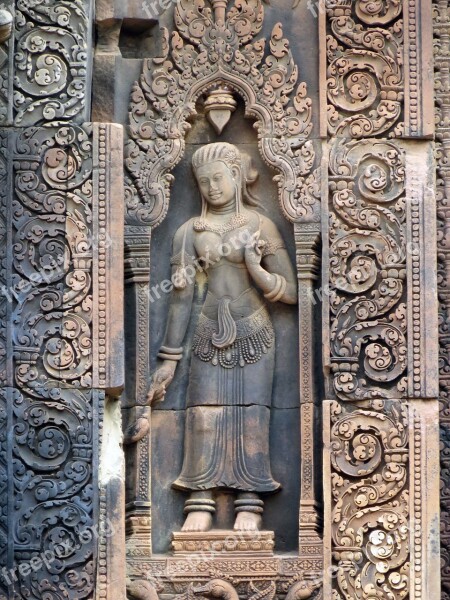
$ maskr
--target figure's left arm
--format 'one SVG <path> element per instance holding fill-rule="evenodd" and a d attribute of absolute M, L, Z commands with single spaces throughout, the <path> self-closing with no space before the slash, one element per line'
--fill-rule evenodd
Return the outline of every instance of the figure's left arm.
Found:
<path fill-rule="evenodd" d="M 263 291 L 266 299 L 272 302 L 280 301 L 289 304 L 296 304 L 298 300 L 298 290 L 295 272 L 282 238 L 276 226 L 268 219 L 263 217 L 261 225 L 261 230 L 246 247 L 245 256 L 248 269 L 254 281 Z"/>

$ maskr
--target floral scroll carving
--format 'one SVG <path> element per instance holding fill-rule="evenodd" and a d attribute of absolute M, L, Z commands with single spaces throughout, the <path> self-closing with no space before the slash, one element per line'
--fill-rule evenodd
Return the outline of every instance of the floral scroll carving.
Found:
<path fill-rule="evenodd" d="M 288 41 L 283 36 L 281 24 L 275 25 L 267 48 L 266 40 L 259 37 L 265 11 L 260 0 L 247 0 L 236 2 L 226 11 L 217 4 L 201 1 L 194 4 L 183 0 L 175 6 L 175 30 L 170 41 L 168 31 L 164 30 L 163 54 L 158 58 L 145 61 L 142 76 L 133 88 L 126 165 L 128 173 L 127 188 L 127 222 L 131 225 L 157 226 L 164 218 L 168 208 L 171 171 L 181 159 L 184 151 L 184 137 L 190 126 L 189 119 L 196 114 L 196 103 L 201 95 L 218 86 L 240 95 L 245 102 L 247 116 L 255 119 L 261 154 L 267 164 L 276 169 L 280 203 L 285 216 L 292 221 L 318 221 L 318 185 L 313 170 L 315 154 L 312 142 L 307 140 L 311 130 L 311 103 L 304 83 L 298 84 L 298 69 L 293 60 Z"/>
<path fill-rule="evenodd" d="M 64 120 L 81 123 L 89 120 L 86 111 L 86 104 L 89 67 L 88 48 L 90 36 L 90 24 L 91 0 L 39 0 L 31 2 L 27 0 L 17 0 L 16 4 L 15 25 L 14 97 L 15 125 L 20 126 L 35 125 Z"/>
<path fill-rule="evenodd" d="M 94 576 L 92 527 L 94 503 L 93 491 L 94 423 L 99 393 L 87 390 L 92 382 L 92 202 L 92 150 L 91 131 L 85 128 L 63 126 L 52 130 L 32 128 L 19 133 L 14 148 L 15 199 L 13 205 L 13 246 L 12 283 L 20 291 L 12 313 L 14 362 L 13 367 L 15 391 L 13 395 L 15 519 L 14 523 L 15 555 L 17 563 L 43 551 L 56 551 L 65 542 L 61 567 L 49 567 L 48 574 L 32 572 L 18 582 L 19 590 L 30 589 L 36 597 L 62 589 L 68 598 L 86 597 L 93 588 Z M 53 569 L 62 570 L 56 579 Z M 71 576 L 75 567 L 78 576 Z"/>
<path fill-rule="evenodd" d="M 403 3 L 399 0 L 387 0 L 376 2 L 365 0 L 326 0 L 328 30 L 327 31 L 327 65 L 328 128 L 331 135 L 357 138 L 370 137 L 390 133 L 397 135 L 402 131 L 401 127 L 404 93 L 403 42 L 403 23 L 402 19 Z"/>
<path fill-rule="evenodd" d="M 384 141 L 355 140 L 333 146 L 330 158 L 330 253 L 331 365 L 335 392 L 340 399 L 353 401 L 374 398 L 404 397 L 406 390 L 406 316 L 405 293 L 406 263 L 405 212 L 405 155 L 395 143 Z"/>
<path fill-rule="evenodd" d="M 46 129 L 27 129 L 17 139 L 15 157 L 15 187 L 17 200 L 14 205 L 14 267 L 13 282 L 25 289 L 13 313 L 15 357 L 15 384 L 36 397 L 53 398 L 55 382 L 64 382 L 80 388 L 89 388 L 92 382 L 92 343 L 91 338 L 92 300 L 91 296 L 92 236 L 90 223 L 92 219 L 92 146 L 89 132 L 82 128 L 62 126 L 51 137 Z M 42 348 L 42 365 L 37 365 L 36 350 Z M 36 162 L 29 162 L 34 155 Z M 38 290 L 32 283 L 39 283 Z"/>
<path fill-rule="evenodd" d="M 18 598 L 62 597 L 73 600 L 90 597 L 95 583 L 94 524 L 99 405 L 103 402 L 104 392 L 92 389 L 93 371 L 92 323 L 94 314 L 92 264 L 95 254 L 93 232 L 93 148 L 91 127 L 61 126 L 49 128 L 29 128 L 2 136 L 1 175 L 3 183 L 2 202 L 10 219 L 3 223 L 2 251 L 2 281 L 9 284 L 3 291 L 1 310 L 1 375 L 3 386 L 0 408 L 0 497 L 2 504 L 0 531 L 7 534 L 12 550 L 5 561 L 9 575 L 2 574 L 0 586 Z M 15 510 L 11 515 L 4 513 L 6 488 Z M 40 562 L 39 570 L 28 566 L 32 560 Z M 0 543 L 0 552 L 5 552 L 4 544 Z M 44 555 L 50 559 L 45 563 L 41 560 Z M 14 193 L 9 195 L 10 184 Z"/>
<path fill-rule="evenodd" d="M 333 597 L 340 600 L 387 598 L 398 600 L 408 597 L 409 583 L 409 561 L 408 424 L 407 408 L 398 402 L 376 404 L 373 410 L 364 409 L 356 410 L 331 402 L 331 449 L 333 505 L 331 519 L 333 551 L 336 568 L 336 588 Z"/>

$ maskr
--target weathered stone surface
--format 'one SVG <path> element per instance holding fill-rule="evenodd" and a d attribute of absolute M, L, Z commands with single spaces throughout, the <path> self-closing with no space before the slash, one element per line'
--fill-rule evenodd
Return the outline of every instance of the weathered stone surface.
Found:
<path fill-rule="evenodd" d="M 448 214 L 449 0 L 328 0 L 317 2 L 242 0 L 167 1 L 134 0 L 5 0 L 0 8 L 0 474 L 0 598 L 115 600 L 267 599 L 422 600 L 450 597 L 448 346 Z M 259 180 L 247 169 L 247 182 L 260 204 L 253 209 L 278 229 L 276 242 L 261 237 L 274 252 L 261 260 L 267 275 L 243 259 L 238 270 L 225 260 L 221 278 L 197 273 L 192 308 L 174 320 L 187 336 L 171 345 L 163 335 L 175 312 L 168 305 L 171 269 L 182 272 L 186 255 L 172 256 L 174 232 L 202 216 L 203 232 L 193 231 L 188 243 L 207 238 L 208 251 L 217 250 L 224 224 L 206 211 L 209 193 L 190 167 L 195 151 L 217 142 L 227 142 L 252 158 Z M 249 335 L 259 360 L 251 363 L 240 337 L 225 345 L 251 313 L 251 302 L 243 301 L 236 316 L 226 303 L 209 317 L 224 326 L 213 337 L 224 349 L 199 336 L 198 321 L 214 290 L 239 301 L 236 289 L 247 276 L 254 295 L 293 300 L 291 264 L 298 281 L 298 304 L 271 303 L 270 320 L 275 332 L 259 358 L 256 332 Z M 230 475 L 243 455 L 283 487 L 278 493 L 260 495 L 257 483 L 241 491 Z M 217 467 L 212 490 L 195 489 L 191 497 L 172 487 L 174 480 L 208 460 Z M 264 543 L 255 545 L 250 533 L 229 531 L 234 522 L 263 528 Z M 181 357 L 171 385 L 150 374 Z M 218 368 L 235 376 L 233 389 L 214 384 Z M 185 508 L 196 527 L 211 530 L 181 532 Z M 196 371 L 193 366 L 202 341 L 211 351 Z M 232 360 L 232 349 L 243 364 L 228 370 L 211 362 Z M 222 177 L 241 178 L 222 156 Z M 438 483 L 441 488 L 441 569 L 439 563 Z M 149 407 L 148 390 L 166 399 Z M 218 448 L 235 448 L 222 465 Z M 440 473 L 438 462 L 438 396 L 440 403 Z M 433 104 L 433 44 L 435 52 L 435 108 Z M 254 433 L 238 435 L 243 422 Z M 274 353 L 275 367 L 263 362 Z"/>

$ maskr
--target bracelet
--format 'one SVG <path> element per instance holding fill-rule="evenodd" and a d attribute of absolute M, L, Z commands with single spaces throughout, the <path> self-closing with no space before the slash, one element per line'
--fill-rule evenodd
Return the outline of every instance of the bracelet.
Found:
<path fill-rule="evenodd" d="M 266 299 L 272 302 L 277 302 L 283 297 L 286 290 L 287 284 L 286 279 L 278 274 L 273 274 L 276 279 L 274 288 L 269 292 L 264 295 Z"/>
<path fill-rule="evenodd" d="M 183 347 L 177 348 L 171 348 L 167 346 L 161 346 L 159 352 L 157 356 L 161 359 L 166 360 L 180 361 L 183 356 Z"/>

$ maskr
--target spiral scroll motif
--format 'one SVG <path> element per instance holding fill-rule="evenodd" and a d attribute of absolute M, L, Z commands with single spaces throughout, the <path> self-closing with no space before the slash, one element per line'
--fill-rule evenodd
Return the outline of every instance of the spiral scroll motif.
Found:
<path fill-rule="evenodd" d="M 377 136 L 389 132 L 397 133 L 401 131 L 400 122 L 403 110 L 404 78 L 402 53 L 403 49 L 403 28 L 402 17 L 403 3 L 399 0 L 358 0 L 354 2 L 338 2 L 326 0 L 329 31 L 327 45 L 328 61 L 327 80 L 328 102 L 328 122 L 331 135 L 360 138 Z M 352 14 L 352 5 L 356 6 Z"/>
<path fill-rule="evenodd" d="M 380 141 L 372 142 L 366 140 L 334 144 L 330 158 L 331 222 L 330 233 L 331 333 L 331 359 L 336 395 L 343 400 L 358 400 L 372 398 L 398 398 L 406 395 L 406 299 L 405 295 L 406 261 L 405 218 L 405 175 L 403 151 L 393 142 Z"/>
<path fill-rule="evenodd" d="M 15 10 L 15 50 L 14 101 L 15 125 L 25 126 L 70 120 L 74 122 L 82 122 L 88 118 L 84 115 L 88 69 L 88 58 L 89 28 L 88 17 L 90 4 L 89 0 L 17 0 Z"/>
<path fill-rule="evenodd" d="M 95 582 L 93 517 L 95 474 L 93 468 L 95 447 L 94 424 L 102 394 L 92 388 L 93 250 L 93 154 L 92 133 L 89 127 L 59 125 L 55 127 L 22 129 L 15 137 L 13 151 L 14 197 L 12 211 L 12 244 L 10 249 L 11 313 L 12 376 L 14 380 L 11 403 L 12 475 L 14 491 L 14 514 L 10 521 L 10 535 L 14 540 L 14 560 L 20 576 L 14 585 L 17 598 L 47 598 L 72 600 L 91 597 Z M 20 568 L 21 564 L 45 555 L 53 558 L 36 570 Z M 0 446 L 2 442 L 2 405 L 0 401 Z M 65 20 L 64 6 L 54 18 Z"/>
<path fill-rule="evenodd" d="M 409 588 L 409 506 L 408 473 L 409 465 L 408 428 L 408 415 L 406 407 L 398 402 L 375 402 L 372 410 L 360 409 L 356 410 L 333 403 L 331 407 L 332 428 L 331 433 L 332 490 L 333 496 L 332 528 L 333 552 L 336 564 L 337 599 L 342 600 L 385 598 L 400 600 L 404 599 Z"/>

